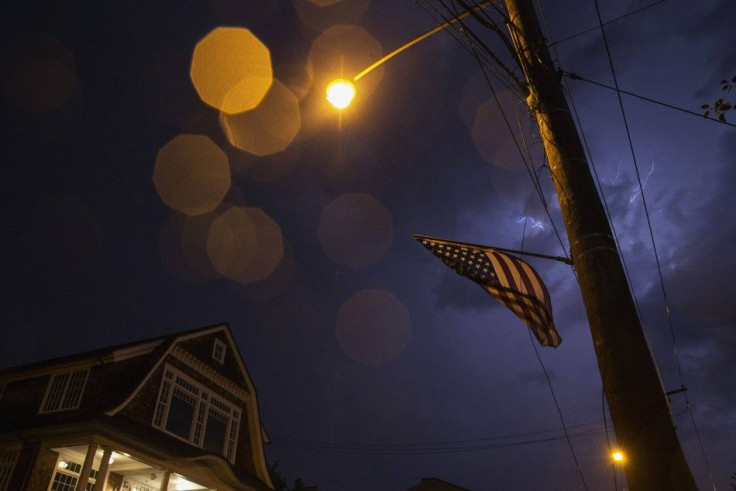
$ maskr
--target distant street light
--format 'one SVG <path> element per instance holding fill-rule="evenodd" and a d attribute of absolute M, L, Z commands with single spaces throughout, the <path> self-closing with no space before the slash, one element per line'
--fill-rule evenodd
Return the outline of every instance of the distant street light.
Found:
<path fill-rule="evenodd" d="M 625 456 L 623 452 L 619 450 L 618 450 L 611 452 L 611 457 L 614 462 L 620 464 L 624 463 L 625 459 Z"/>

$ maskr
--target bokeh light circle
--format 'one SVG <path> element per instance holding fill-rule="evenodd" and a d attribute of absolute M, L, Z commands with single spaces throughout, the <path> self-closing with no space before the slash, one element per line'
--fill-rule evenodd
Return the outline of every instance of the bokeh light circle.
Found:
<path fill-rule="evenodd" d="M 335 332 L 339 343 L 344 352 L 355 360 L 368 365 L 377 366 L 395 361 L 407 346 L 411 333 L 411 324 L 409 310 L 393 293 L 385 290 L 362 290 L 351 297 L 339 308 Z"/>
<path fill-rule="evenodd" d="M 102 254 L 104 243 L 104 227 L 99 215 L 91 206 L 77 196 L 50 194 L 39 200 L 24 218 L 20 236 L 21 244 L 31 261 L 26 266 L 29 271 L 36 270 L 41 271 L 45 274 L 53 273 L 70 274 L 87 268 L 95 264 Z"/>
<path fill-rule="evenodd" d="M 221 277 L 215 269 L 208 256 L 206 248 L 206 242 L 212 223 L 218 217 L 214 212 L 196 216 L 189 216 L 178 213 L 172 216 L 163 226 L 159 236 L 158 251 L 164 265 L 177 278 L 193 284 L 201 284 L 213 281 Z"/>
<path fill-rule="evenodd" d="M 301 124 L 300 110 L 297 97 L 282 83 L 274 79 L 272 86 L 257 108 L 250 111 L 230 115 L 223 112 L 220 116 L 220 124 L 230 143 L 237 148 L 258 156 L 265 156 L 280 152 L 287 148 L 298 134 Z"/>
<path fill-rule="evenodd" d="M 359 268 L 365 265 L 376 261 L 382 257 L 391 245 L 393 238 L 393 229 L 391 213 L 371 194 L 353 193 L 347 193 L 337 198 L 324 209 L 321 215 L 318 232 L 319 240 L 327 256 L 337 263 L 352 268 Z"/>
<path fill-rule="evenodd" d="M 3 68 L 2 93 L 5 100 L 27 111 L 37 113 L 59 108 L 70 98 L 77 84 L 77 76 L 73 56 L 69 49 L 52 34 L 39 32 L 28 32 L 21 35 L 2 49 Z"/>
<path fill-rule="evenodd" d="M 267 47 L 253 34 L 248 29 L 218 27 L 205 36 L 195 47 L 190 68 L 190 77 L 201 99 L 207 104 L 228 114 L 233 114 L 251 110 L 259 104 L 271 86 L 273 78 L 270 53 Z"/>
<path fill-rule="evenodd" d="M 205 135 L 179 135 L 164 146 L 157 155 L 153 178 L 157 190 L 162 200 L 173 209 L 188 215 L 198 215 L 212 211 L 219 205 L 230 188 L 231 182 L 229 162 L 224 152 Z"/>
<path fill-rule="evenodd" d="M 324 31 L 337 24 L 359 24 L 370 3 L 370 0 L 293 0 L 293 4 L 296 12 L 301 22 L 312 29 L 318 31 Z"/>
<path fill-rule="evenodd" d="M 519 168 L 523 166 L 523 161 L 519 152 L 512 139 L 500 139 L 495 136 L 508 129 L 507 119 L 516 126 L 518 108 L 520 103 L 519 98 L 509 91 L 501 92 L 494 98 L 488 99 L 478 107 L 473 120 L 471 132 L 473 141 L 479 154 L 485 161 L 507 169 Z M 522 122 L 522 124 L 528 128 L 531 124 Z"/>
<path fill-rule="evenodd" d="M 231 207 L 213 222 L 207 240 L 207 251 L 210 259 L 218 273 L 227 278 L 242 284 L 249 284 L 269 278 L 280 262 L 284 253 L 283 240 L 281 230 L 277 223 L 260 208 L 248 207 Z"/>

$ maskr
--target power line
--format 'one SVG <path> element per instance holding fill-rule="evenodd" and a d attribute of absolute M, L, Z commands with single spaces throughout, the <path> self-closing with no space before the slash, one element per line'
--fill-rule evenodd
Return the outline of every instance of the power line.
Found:
<path fill-rule="evenodd" d="M 681 384 L 684 388 L 682 371 L 671 316 L 659 257 L 653 232 L 650 216 L 646 202 L 645 196 L 629 126 L 621 95 L 609 45 L 603 24 L 599 6 L 598 0 L 593 0 L 598 18 L 605 49 L 610 67 L 628 141 L 634 166 L 648 228 L 660 284 L 664 302 L 665 312 L 669 327 L 672 339 L 675 359 Z M 715 486 L 710 467 L 694 417 L 690 411 L 691 418 L 695 431 L 711 482 L 715 490 Z M 687 405 L 689 406 L 689 401 L 685 392 L 685 397 Z"/>
<path fill-rule="evenodd" d="M 488 67 L 499 82 L 507 89 L 521 98 L 520 82 L 512 70 L 505 65 L 500 60 L 485 43 L 484 44 L 467 24 L 461 20 L 451 24 L 452 29 L 450 31 L 455 39 L 459 42 L 461 46 L 473 56 L 483 55 L 485 62 L 484 66 Z M 422 3 L 424 9 L 433 19 L 443 22 L 447 22 L 450 18 L 437 8 L 433 6 L 430 0 L 424 0 Z M 439 0 L 439 3 L 449 15 L 455 16 L 455 13 L 447 6 L 443 0 Z M 487 13 L 484 17 L 490 19 Z"/>
<path fill-rule="evenodd" d="M 553 42 L 547 47 L 551 47 L 563 42 L 567 41 L 596 30 L 600 29 L 604 26 L 614 23 L 625 18 L 643 11 L 667 1 L 668 0 L 659 0 L 650 4 L 626 13 L 620 16 L 598 25 L 562 39 Z"/>
<path fill-rule="evenodd" d="M 384 447 L 393 448 L 436 446 L 454 445 L 472 443 L 484 442 L 539 435 L 556 432 L 563 429 L 559 427 L 527 432 L 514 433 L 505 435 L 498 435 L 479 438 L 436 441 L 432 442 L 412 443 L 379 443 L 375 444 L 359 443 L 335 443 L 306 440 L 299 440 L 276 438 L 271 438 L 271 441 L 311 444 L 318 445 L 331 445 L 353 447 L 359 447 L 380 448 Z M 569 426 L 569 428 L 576 428 L 593 427 L 581 432 L 593 431 L 605 422 L 594 421 Z"/>
<path fill-rule="evenodd" d="M 553 401 L 558 413 L 569 449 L 570 449 L 571 454 L 584 488 L 587 491 L 588 489 L 587 483 L 584 477 L 582 469 L 571 441 L 571 437 L 565 424 L 561 408 L 560 407 L 549 376 L 540 356 L 530 330 L 529 331 L 530 340 L 536 356 L 543 370 Z"/>
<path fill-rule="evenodd" d="M 426 455 L 471 452 L 485 450 L 498 449 L 557 441 L 573 437 L 580 437 L 591 436 L 604 433 L 602 429 L 594 429 L 577 432 L 573 434 L 521 440 L 508 442 L 493 442 L 492 440 L 510 437 L 499 437 L 483 440 L 470 440 L 465 443 L 463 441 L 443 443 L 401 444 L 373 444 L 335 443 L 306 441 L 272 438 L 271 443 L 300 449 L 325 451 L 346 454 L 389 455 Z"/>
<path fill-rule="evenodd" d="M 575 73 L 570 72 L 560 71 L 561 75 L 565 76 L 572 80 L 577 80 L 582 81 L 617 92 L 619 94 L 623 94 L 678 111 L 691 115 L 697 116 L 699 118 L 733 127 L 736 127 L 736 124 L 714 118 L 706 117 L 703 114 L 676 106 L 631 92 L 621 89 L 618 86 L 614 87 L 585 78 Z"/>

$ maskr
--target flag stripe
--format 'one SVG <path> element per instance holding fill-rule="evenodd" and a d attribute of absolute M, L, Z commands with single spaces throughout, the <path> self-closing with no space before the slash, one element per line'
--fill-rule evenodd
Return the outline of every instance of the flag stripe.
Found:
<path fill-rule="evenodd" d="M 473 280 L 527 324 L 531 331 L 542 345 L 555 347 L 560 344 L 561 339 L 554 326 L 552 315 L 552 307 L 549 293 L 537 272 L 529 265 L 517 257 L 489 248 L 478 247 L 460 243 L 424 237 L 417 239 L 449 267 L 459 274 Z"/>
<path fill-rule="evenodd" d="M 507 297 L 510 299 L 511 305 L 507 304 L 518 316 L 525 320 L 531 320 L 531 327 L 535 329 L 546 320 L 540 311 L 537 298 L 528 296 L 535 291 L 529 284 L 528 280 L 513 259 L 509 256 L 493 251 L 489 251 L 488 254 L 497 270 L 499 276 L 499 280 L 502 285 L 507 285 L 511 292 Z M 522 293 L 522 295 L 516 294 L 514 292 Z M 526 318 L 531 315 L 531 319 Z"/>

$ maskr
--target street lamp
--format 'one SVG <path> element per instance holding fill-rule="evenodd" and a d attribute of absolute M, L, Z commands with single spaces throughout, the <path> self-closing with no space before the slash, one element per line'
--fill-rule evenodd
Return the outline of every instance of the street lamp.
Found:
<path fill-rule="evenodd" d="M 344 109 L 350 104 L 355 95 L 355 86 L 351 81 L 343 79 L 338 79 L 329 83 L 326 90 L 327 99 L 332 105 L 338 109 Z"/>
<path fill-rule="evenodd" d="M 620 450 L 615 450 L 611 452 L 611 457 L 614 462 L 618 464 L 623 464 L 625 461 L 625 454 Z"/>
<path fill-rule="evenodd" d="M 494 1 L 492 0 L 487 0 L 474 6 L 440 24 L 421 35 L 398 48 L 374 63 L 352 78 L 352 80 L 338 79 L 331 82 L 327 85 L 326 92 L 326 98 L 333 106 L 340 110 L 344 109 L 350 104 L 354 97 L 356 92 L 354 83 L 373 70 L 398 54 L 436 33 L 450 26 L 454 23 L 463 19 L 472 13 L 488 6 Z"/>
<path fill-rule="evenodd" d="M 592 176 L 578 131 L 545 41 L 531 0 L 506 0 L 508 28 L 518 64 L 524 73 L 527 103 L 535 115 L 555 187 L 587 316 L 605 393 L 618 442 L 625 446 L 637 464 L 624 467 L 627 483 L 632 490 L 671 489 L 693 490 L 697 488 L 681 447 L 672 421 L 668 403 L 643 331 L 640 319 L 612 230 Z M 392 57 L 490 2 L 484 2 L 442 24 L 384 57 L 353 78 L 353 82 Z M 623 452 L 611 456 L 619 462 L 626 460 Z"/>

